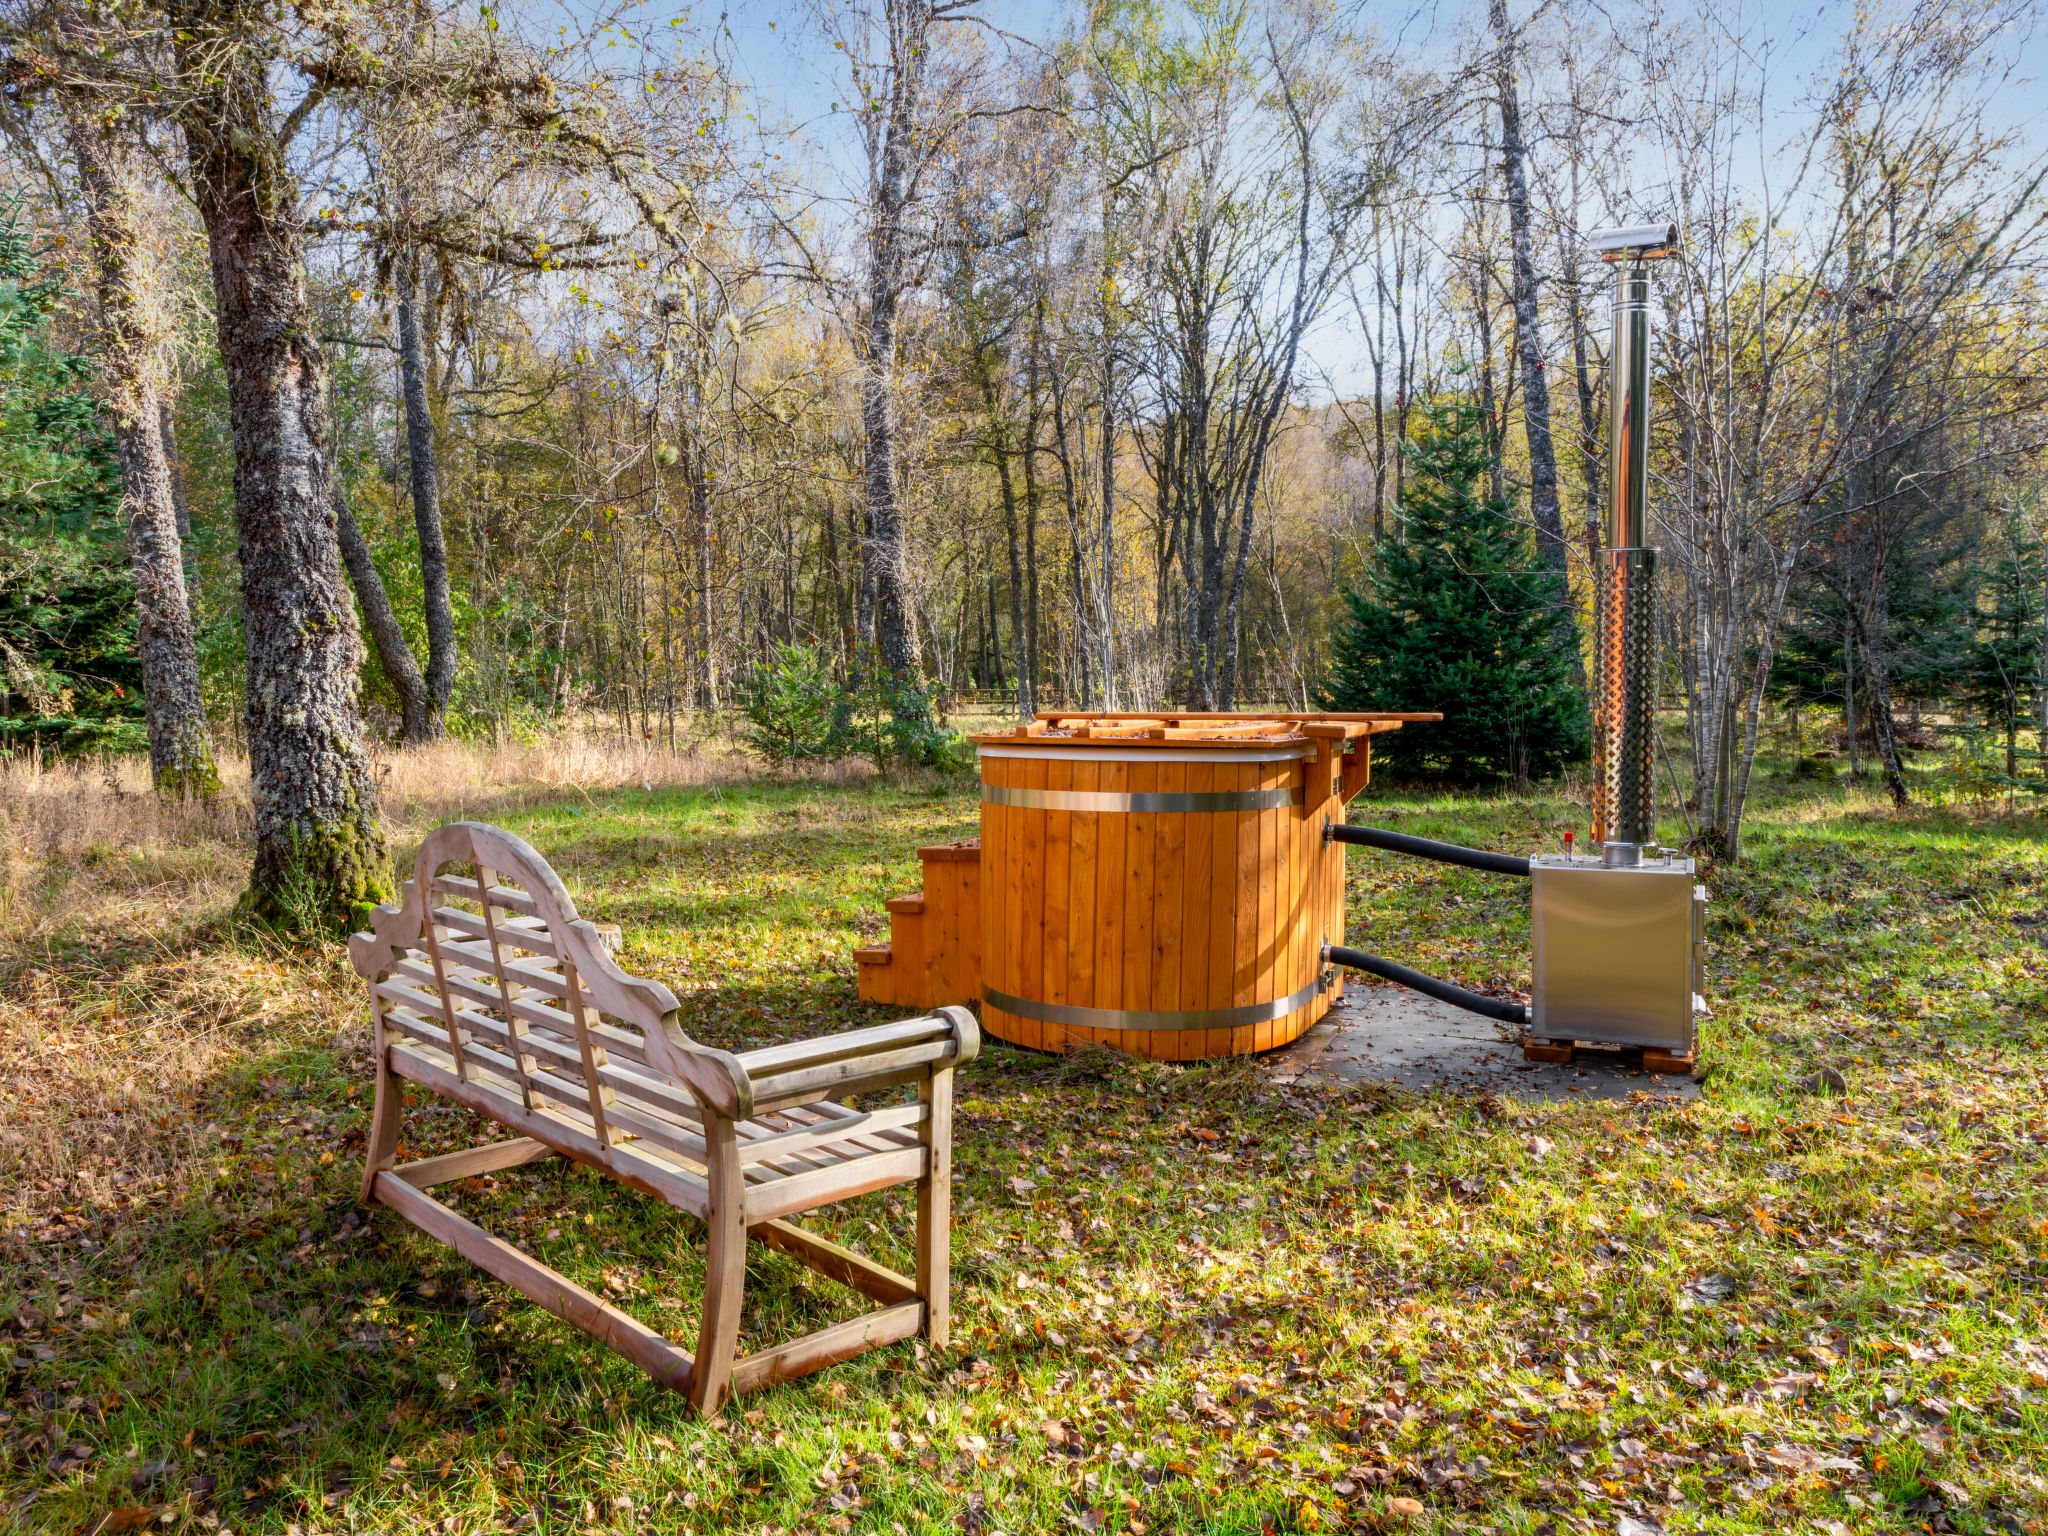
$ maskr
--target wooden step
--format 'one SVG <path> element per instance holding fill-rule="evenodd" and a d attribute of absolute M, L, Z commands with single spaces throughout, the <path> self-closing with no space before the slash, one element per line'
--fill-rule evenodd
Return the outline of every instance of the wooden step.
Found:
<path fill-rule="evenodd" d="M 882 966 L 890 964 L 892 959 L 892 950 L 888 945 L 876 947 L 859 948 L 854 951 L 854 958 L 859 966 Z"/>
<path fill-rule="evenodd" d="M 920 893 L 891 898 L 884 902 L 885 910 L 893 914 L 920 915 L 925 911 L 925 896 Z"/>

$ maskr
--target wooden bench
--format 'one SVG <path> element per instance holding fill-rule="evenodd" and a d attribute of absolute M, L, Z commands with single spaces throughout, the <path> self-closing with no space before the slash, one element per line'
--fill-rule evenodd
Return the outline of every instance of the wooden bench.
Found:
<path fill-rule="evenodd" d="M 489 825 L 457 822 L 429 835 L 400 905 L 380 907 L 348 949 L 370 992 L 378 1076 L 361 1198 L 388 1206 L 539 1304 L 578 1325 L 710 1414 L 731 1398 L 920 1333 L 944 1348 L 948 1330 L 952 1071 L 977 1053 L 978 1026 L 964 1008 L 736 1055 L 699 1046 L 676 1025 L 677 998 L 664 986 L 622 972 L 546 862 L 525 841 Z M 590 1166 L 703 1219 L 708 1229 L 705 1297 L 695 1355 L 430 1197 L 430 1187 L 559 1155 Z M 882 1304 L 879 1310 L 742 1359 L 735 1358 L 749 1236 Z M 795 1225 L 788 1218 L 865 1192 L 916 1184 L 916 1275 L 906 1277 Z M 519 1133 L 517 1137 L 395 1167 L 406 1081 L 468 1107 Z M 914 1101 L 860 1112 L 837 1101 L 848 1095 L 914 1085 Z"/>

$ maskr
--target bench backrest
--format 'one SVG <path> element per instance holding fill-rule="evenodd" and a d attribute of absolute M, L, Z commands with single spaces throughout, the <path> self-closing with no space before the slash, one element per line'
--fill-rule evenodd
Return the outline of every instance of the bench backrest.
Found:
<path fill-rule="evenodd" d="M 350 939 L 351 962 L 371 986 L 373 1009 L 384 1026 L 446 1052 L 460 1078 L 481 1071 L 518 1090 L 532 1110 L 572 1110 L 588 1117 L 600 1141 L 620 1140 L 606 1118 L 614 1092 L 601 1081 L 614 1056 L 659 1079 L 712 1089 L 713 1105 L 730 1114 L 729 1072 L 705 1069 L 724 1053 L 702 1051 L 675 1026 L 676 997 L 665 985 L 626 974 L 612 959 L 594 925 L 580 918 L 562 882 L 539 854 L 520 838 L 484 823 L 453 823 L 426 838 L 401 905 L 376 910 L 372 931 Z"/>

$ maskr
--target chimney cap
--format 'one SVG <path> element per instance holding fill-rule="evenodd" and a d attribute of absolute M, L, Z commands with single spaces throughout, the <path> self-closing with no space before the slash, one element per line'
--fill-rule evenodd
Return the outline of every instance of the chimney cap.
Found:
<path fill-rule="evenodd" d="M 1589 232 L 1585 237 L 1588 248 L 1596 254 L 1606 255 L 1663 250 L 1677 246 L 1678 230 L 1675 221 L 1665 220 L 1653 223 L 1598 229 Z"/>

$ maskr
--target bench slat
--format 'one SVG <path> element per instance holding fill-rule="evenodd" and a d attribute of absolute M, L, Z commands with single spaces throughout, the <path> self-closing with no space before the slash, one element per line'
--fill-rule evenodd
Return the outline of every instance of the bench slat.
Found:
<path fill-rule="evenodd" d="M 783 1179 L 760 1188 L 749 1188 L 746 1197 L 746 1216 L 750 1222 L 791 1215 L 858 1195 L 923 1177 L 929 1150 L 921 1146 L 858 1159 L 830 1168 Z"/>
<path fill-rule="evenodd" d="M 858 1159 L 920 1145 L 914 1133 L 900 1129 L 928 1118 L 928 1107 L 920 1103 L 849 1115 L 838 1105 L 839 1117 L 814 1116 L 807 1124 L 786 1113 L 771 1118 L 795 1121 L 786 1129 L 753 1120 L 739 1124 L 741 1161 L 752 1183 L 824 1171 Z M 700 1165 L 705 1145 L 695 1114 L 679 1123 L 667 1095 L 648 1092 L 666 1086 L 601 1066 L 598 1080 L 618 1095 L 606 1113 L 637 1135 Z M 580 1057 L 570 1044 L 535 1032 L 519 1038 L 527 1054 L 542 1058 L 527 1084 L 550 1101 L 549 1111 L 565 1110 L 587 1120 L 587 1092 L 580 1075 Z M 464 1009 L 456 1017 L 466 1036 L 465 1058 L 517 1083 L 517 1071 L 501 1022 Z M 431 1007 L 431 1001 L 406 988 L 382 982 L 379 994 L 400 1005 L 386 1013 L 389 1025 L 426 1045 L 445 1050 L 446 1031 L 435 1016 L 414 1016 L 406 1007 Z"/>
<path fill-rule="evenodd" d="M 489 890 L 489 904 L 531 917 L 538 917 L 538 908 L 529 895 L 523 892 L 495 884 Z M 483 903 L 477 879 L 442 874 L 432 881 L 432 890 Z"/>
<path fill-rule="evenodd" d="M 487 1008 L 501 1010 L 504 1003 L 494 982 L 487 983 L 479 978 L 491 975 L 488 970 L 477 971 L 458 969 L 448 971 L 447 984 L 456 995 Z M 546 1028 L 573 1042 L 573 1023 L 565 1011 L 525 996 L 513 999 L 513 1014 L 523 1021 Z M 593 1042 L 642 1064 L 647 1058 L 643 1039 L 615 1026 L 602 1023 L 592 1026 Z M 431 968 L 423 958 L 408 957 L 395 964 L 393 973 L 430 986 L 436 984 Z"/>
<path fill-rule="evenodd" d="M 496 925 L 501 948 L 525 950 L 559 960 L 557 946 L 545 926 L 538 919 L 513 918 Z M 481 916 L 445 906 L 436 908 L 432 915 L 436 923 L 474 939 L 488 941 L 488 932 Z"/>
<path fill-rule="evenodd" d="M 740 1149 L 743 1163 L 771 1155 L 780 1150 L 804 1150 L 812 1146 L 829 1145 L 834 1138 L 843 1138 L 847 1122 L 826 1121 L 821 1126 L 799 1127 L 743 1144 Z M 918 1104 L 898 1106 L 857 1116 L 853 1123 L 878 1133 L 896 1127 L 921 1123 L 929 1117 L 928 1105 Z"/>
<path fill-rule="evenodd" d="M 695 1173 L 632 1142 L 603 1147 L 586 1119 L 580 1125 L 565 1114 L 527 1110 L 517 1096 L 516 1083 L 501 1087 L 474 1079 L 466 1083 L 454 1075 L 452 1060 L 435 1060 L 428 1048 L 398 1044 L 388 1053 L 394 1072 L 554 1148 L 568 1157 L 606 1170 L 630 1185 L 702 1217 L 708 1208 L 708 1191 L 702 1172 Z"/>

